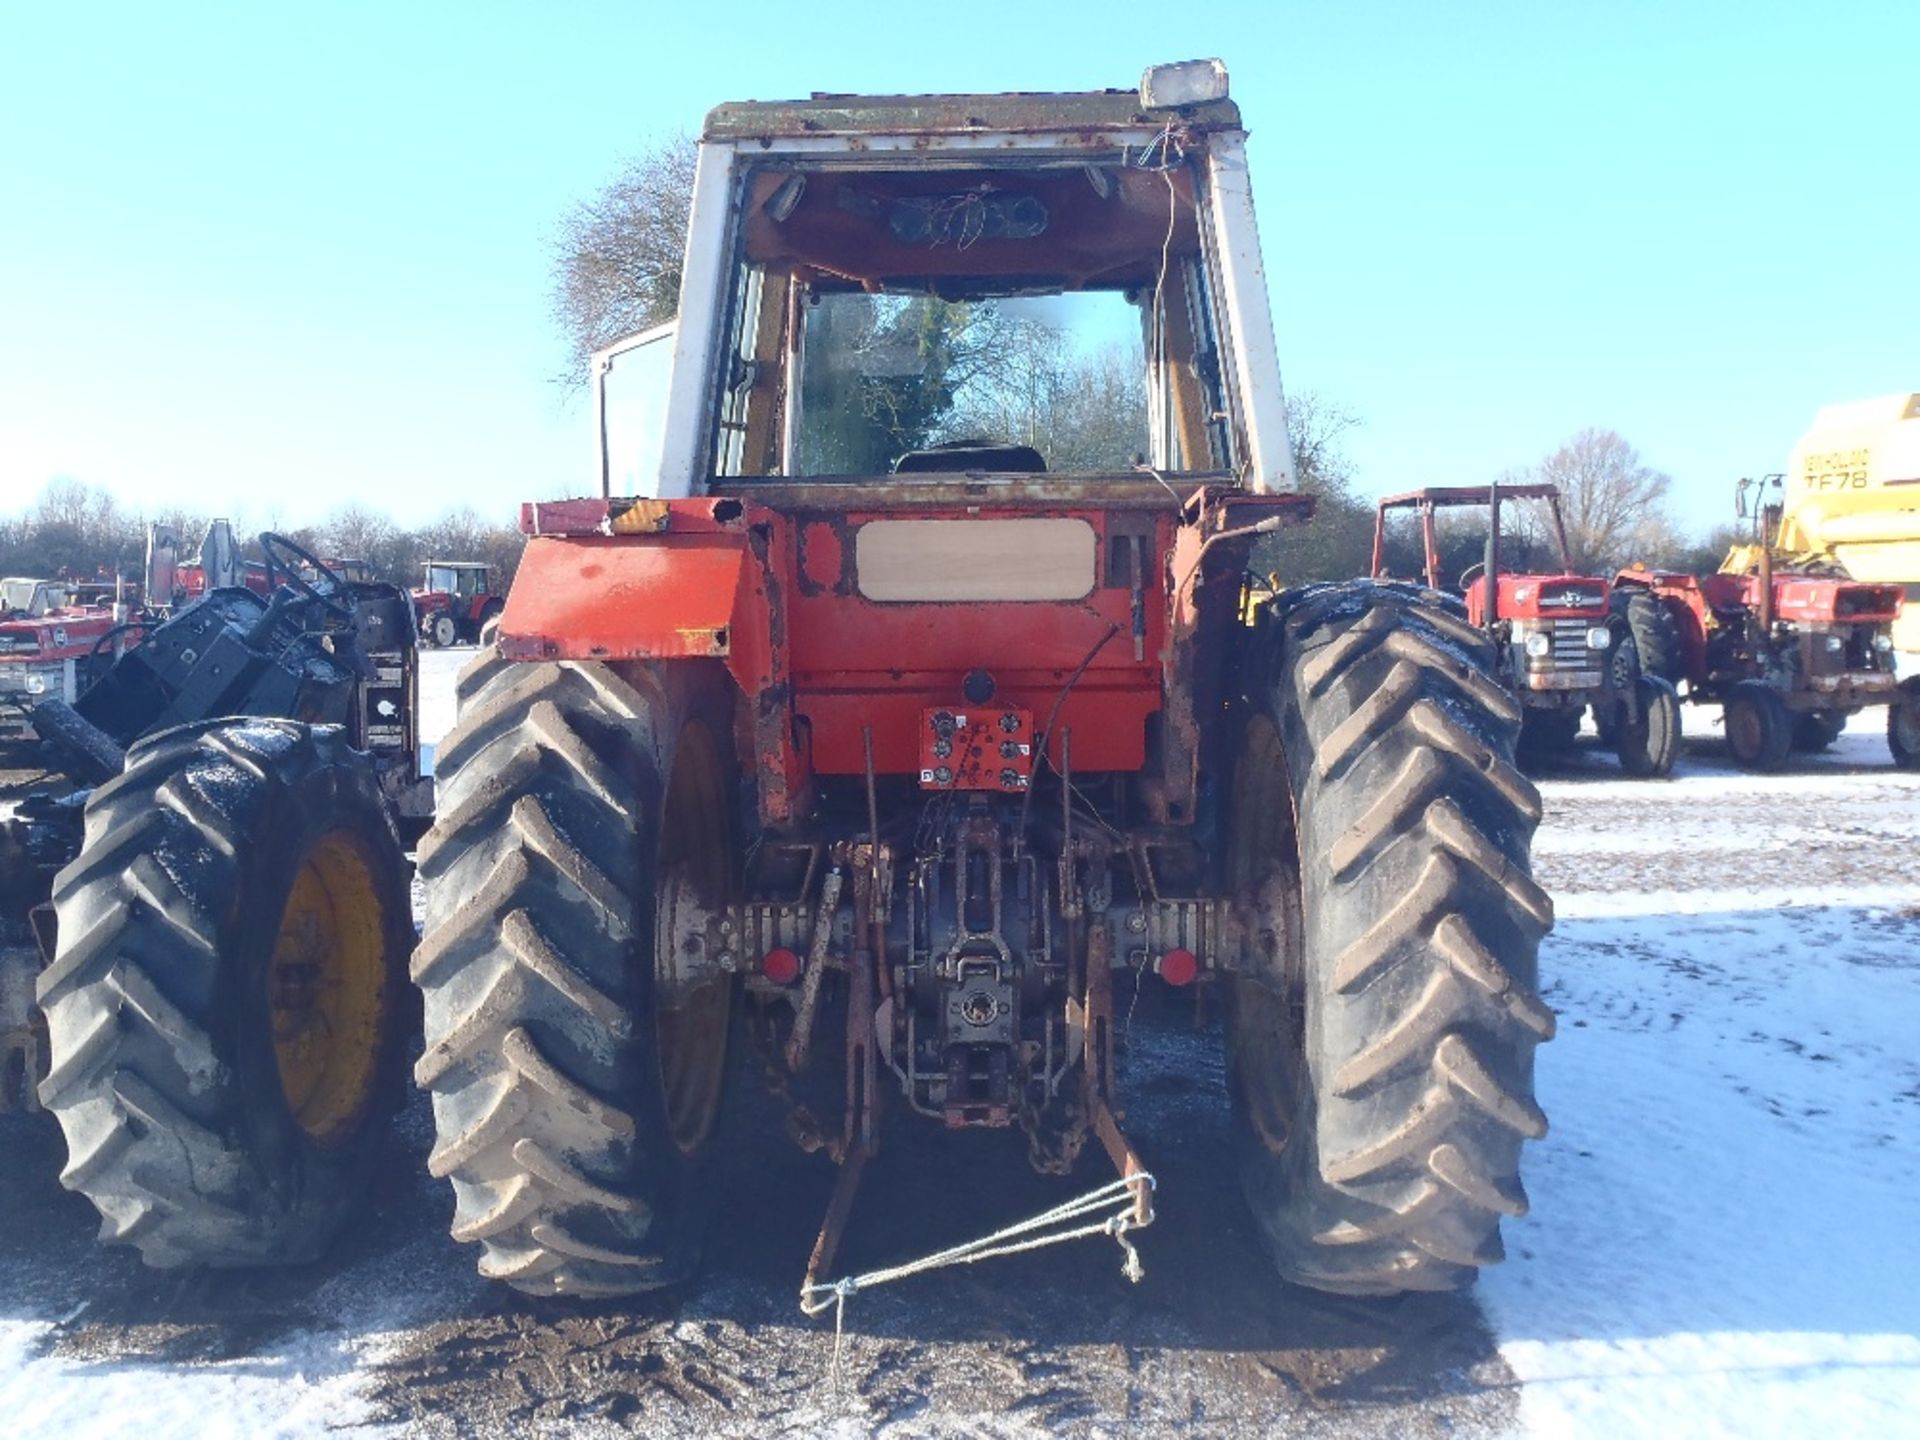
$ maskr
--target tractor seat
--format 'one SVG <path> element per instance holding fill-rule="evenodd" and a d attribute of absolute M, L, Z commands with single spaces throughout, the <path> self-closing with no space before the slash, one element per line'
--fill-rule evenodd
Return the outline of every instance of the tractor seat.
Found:
<path fill-rule="evenodd" d="M 1044 473 L 1047 467 L 1043 456 L 1032 446 L 993 443 L 969 438 L 906 453 L 895 462 L 894 473 L 963 472 Z"/>

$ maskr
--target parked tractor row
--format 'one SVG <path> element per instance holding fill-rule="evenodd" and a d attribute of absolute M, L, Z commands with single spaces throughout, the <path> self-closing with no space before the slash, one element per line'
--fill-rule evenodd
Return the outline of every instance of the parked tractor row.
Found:
<path fill-rule="evenodd" d="M 1738 763 L 1759 771 L 1781 770 L 1794 752 L 1815 752 L 1831 746 L 1852 716 L 1867 708 L 1886 707 L 1888 748 L 1900 768 L 1920 768 L 1920 676 L 1898 679 L 1893 632 L 1904 608 L 1901 585 L 1853 581 L 1838 565 L 1819 555 L 1781 556 L 1779 476 L 1771 476 L 1759 492 L 1743 479 L 1737 493 L 1738 511 L 1754 525 L 1751 542 L 1734 547 L 1720 571 L 1703 577 L 1629 569 L 1615 579 L 1648 668 L 1683 687 L 1689 703 L 1721 705 L 1728 748 Z"/>
<path fill-rule="evenodd" d="M 1736 507 L 1753 524 L 1751 540 L 1735 546 L 1717 573 L 1699 576 L 1634 568 L 1607 576 L 1575 573 L 1556 491 L 1551 485 L 1436 487 L 1389 497 L 1378 502 L 1372 568 L 1375 578 L 1388 578 L 1389 520 L 1400 511 L 1417 519 L 1427 586 L 1463 596 L 1469 618 L 1495 645 L 1501 678 L 1523 709 L 1522 756 L 1549 760 L 1574 745 L 1586 715 L 1630 776 L 1663 777 L 1672 771 L 1681 732 L 1680 703 L 1721 707 L 1728 751 L 1741 766 L 1760 771 L 1782 770 L 1794 754 L 1825 750 L 1859 711 L 1885 706 L 1891 759 L 1901 768 L 1920 768 L 1920 677 L 1898 678 L 1894 634 L 1904 606 L 1901 585 L 1857 582 L 1824 555 L 1780 553 L 1779 475 L 1766 496 L 1742 480 Z M 1502 561 L 1502 536 L 1513 534 L 1511 510 L 1530 501 L 1544 509 L 1546 539 L 1558 551 L 1559 569 L 1509 568 Z M 1485 517 L 1484 550 L 1458 578 L 1445 575 L 1438 517 L 1451 510 Z"/>

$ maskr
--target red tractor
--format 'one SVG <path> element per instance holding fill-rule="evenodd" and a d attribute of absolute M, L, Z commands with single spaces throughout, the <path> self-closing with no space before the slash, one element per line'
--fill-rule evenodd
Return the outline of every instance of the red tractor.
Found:
<path fill-rule="evenodd" d="M 1464 596 L 1469 621 L 1486 632 L 1496 650 L 1498 674 L 1523 708 L 1522 749 L 1543 757 L 1564 751 L 1575 742 L 1583 714 L 1590 706 L 1602 736 L 1613 744 L 1623 769 L 1635 777 L 1664 777 L 1672 771 L 1680 734 L 1678 699 L 1672 683 L 1645 665 L 1623 612 L 1605 577 L 1575 574 L 1555 486 L 1532 484 L 1427 488 L 1381 499 L 1377 509 L 1372 568 L 1376 580 L 1388 576 L 1388 517 L 1397 510 L 1412 510 L 1418 518 L 1426 584 L 1436 590 L 1449 589 L 1437 519 L 1439 511 L 1465 509 L 1486 513 L 1485 539 L 1473 547 L 1476 558 L 1450 585 Z M 1502 505 L 1542 502 L 1559 560 L 1558 570 L 1507 570 L 1501 561 Z"/>
<path fill-rule="evenodd" d="M 104 598 L 85 601 L 68 582 L 31 578 L 0 579 L 0 733 L 28 734 L 25 715 L 41 698 L 49 696 L 70 702 L 115 658 L 114 640 L 137 644 L 138 632 L 116 617 L 116 607 Z"/>
<path fill-rule="evenodd" d="M 1632 624 L 1648 666 L 1685 687 L 1689 703 L 1722 705 L 1727 745 L 1737 763 L 1757 771 L 1778 771 L 1796 752 L 1813 753 L 1831 746 L 1852 715 L 1872 706 L 1888 706 L 1887 740 L 1896 766 L 1920 769 L 1920 678 L 1897 679 L 1892 632 L 1903 602 L 1901 585 L 1854 582 L 1828 558 L 1779 556 L 1776 541 L 1781 511 L 1778 475 L 1760 483 L 1774 486 L 1774 497 L 1749 503 L 1753 482 L 1742 479 L 1736 492 L 1738 514 L 1754 523 L 1753 541 L 1733 547 L 1718 573 L 1698 576 L 1635 569 L 1616 577 L 1617 593 L 1633 597 Z"/>
<path fill-rule="evenodd" d="M 890 1105 L 943 1130 L 1017 1129 L 1039 1170 L 1065 1175 L 1088 1147 L 1106 1152 L 1122 1208 L 1103 1228 L 1124 1243 L 1153 1216 L 1152 1174 L 1124 1131 L 1120 1027 L 1141 987 L 1217 998 L 1247 1203 L 1283 1275 L 1347 1294 L 1452 1288 L 1501 1255 L 1498 1221 L 1525 1212 L 1519 1153 L 1547 1124 L 1532 1095 L 1533 1051 L 1555 1028 L 1534 976 L 1553 904 L 1528 873 L 1540 798 L 1512 761 L 1521 715 L 1487 632 L 1431 588 L 1364 580 L 1289 589 L 1239 620 L 1252 542 L 1309 510 L 1294 481 L 1240 120 L 1217 61 L 1152 69 L 1139 92 L 815 99 L 718 107 L 701 137 L 678 323 L 605 352 L 595 365 L 602 493 L 523 507 L 527 545 L 497 635 L 459 679 L 459 720 L 437 753 L 438 816 L 418 855 L 426 924 L 412 972 L 424 992 L 426 1040 L 416 1079 L 431 1091 L 438 1136 L 430 1168 L 453 1184 L 455 1237 L 481 1247 L 480 1271 L 533 1294 L 612 1295 L 672 1283 L 697 1265 L 731 1037 L 747 1038 L 799 1141 L 842 1167 L 803 1292 L 811 1309 L 848 1293 L 830 1280 L 834 1248 Z"/>
<path fill-rule="evenodd" d="M 506 600 L 489 588 L 490 567 L 484 563 L 429 560 L 424 566 L 424 584 L 412 592 L 421 639 L 438 647 L 477 643 L 486 624 L 500 614 Z"/>

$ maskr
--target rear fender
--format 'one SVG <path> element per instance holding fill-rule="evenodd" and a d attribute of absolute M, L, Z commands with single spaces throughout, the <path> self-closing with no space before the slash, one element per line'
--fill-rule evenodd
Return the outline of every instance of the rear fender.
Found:
<path fill-rule="evenodd" d="M 768 611 L 764 570 L 743 533 L 660 537 L 534 537 L 529 540 L 501 619 L 498 644 L 505 658 L 526 661 L 558 659 L 606 661 L 720 659 L 748 693 L 768 681 Z"/>
<path fill-rule="evenodd" d="M 636 663 L 719 660 L 733 677 L 747 701 L 762 819 L 776 824 L 789 818 L 805 776 L 790 724 L 791 689 L 777 587 L 770 582 L 766 552 L 773 519 L 766 524 L 660 534 L 534 536 L 529 539 L 499 621 L 498 644 L 504 658 L 521 661 L 564 660 Z"/>

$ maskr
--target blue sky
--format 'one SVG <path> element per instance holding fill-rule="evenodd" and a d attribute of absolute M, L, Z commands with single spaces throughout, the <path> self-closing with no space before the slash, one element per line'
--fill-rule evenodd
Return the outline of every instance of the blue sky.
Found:
<path fill-rule="evenodd" d="M 654 137 L 696 125 L 716 101 L 839 91 L 1099 88 L 1132 85 L 1147 62 L 1220 54 L 1247 121 L 1284 374 L 1363 420 L 1347 445 L 1368 490 L 1474 480 L 1536 458 L 1583 424 L 1614 426 L 1676 478 L 1676 510 L 1698 529 L 1725 518 L 1733 477 L 1777 468 L 1820 404 L 1920 387 L 1920 185 L 1914 184 L 1920 4 L 1610 4 L 924 5 L 356 4 L 8 4 L 0 9 L 0 509 L 15 510 L 58 473 L 105 484 L 135 506 L 180 504 L 297 524 L 351 498 L 415 522 L 466 501 L 504 516 L 518 499 L 581 490 L 589 475 L 582 412 L 551 384 L 563 350 L 548 311 L 550 242 L 558 217 Z"/>

